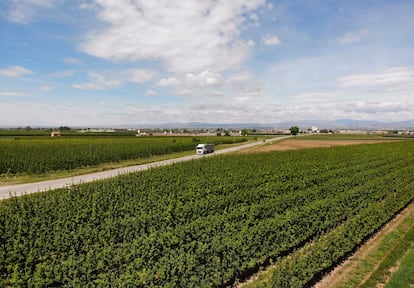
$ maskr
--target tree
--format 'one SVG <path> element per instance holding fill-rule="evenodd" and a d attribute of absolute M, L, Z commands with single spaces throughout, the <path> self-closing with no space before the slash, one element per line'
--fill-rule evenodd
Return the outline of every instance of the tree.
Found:
<path fill-rule="evenodd" d="M 299 127 L 295 126 L 293 126 L 289 129 L 291 133 L 291 135 L 297 135 L 299 132 Z"/>

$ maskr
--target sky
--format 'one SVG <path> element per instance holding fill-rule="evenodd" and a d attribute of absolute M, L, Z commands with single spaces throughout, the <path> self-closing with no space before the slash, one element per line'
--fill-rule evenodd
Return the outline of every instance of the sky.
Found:
<path fill-rule="evenodd" d="M 414 1 L 386 0 L 286 0 L 280 1 L 250 0 L 28 0 L 1 0 L 0 5 L 0 127 L 29 126 L 57 127 L 61 126 L 106 127 L 129 125 L 143 127 L 147 124 L 198 122 L 218 123 L 280 123 L 285 121 L 350 119 L 383 121 L 387 122 L 414 119 Z"/>

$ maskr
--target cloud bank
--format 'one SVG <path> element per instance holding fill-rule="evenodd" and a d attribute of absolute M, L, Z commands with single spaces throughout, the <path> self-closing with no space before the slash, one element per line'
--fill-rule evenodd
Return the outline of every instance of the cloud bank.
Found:
<path fill-rule="evenodd" d="M 98 10 L 98 18 L 108 24 L 107 28 L 89 34 L 80 46 L 81 50 L 91 55 L 105 59 L 116 61 L 160 60 L 168 71 L 179 74 L 188 73 L 200 73 L 204 71 L 224 71 L 236 68 L 250 55 L 254 42 L 241 39 L 241 27 L 247 20 L 244 15 L 251 13 L 265 4 L 265 0 L 243 0 L 221 1 L 208 0 L 202 1 L 185 0 L 175 1 L 162 0 L 142 1 L 131 1 L 121 0 L 116 2 L 108 0 L 96 0 L 94 10 Z"/>

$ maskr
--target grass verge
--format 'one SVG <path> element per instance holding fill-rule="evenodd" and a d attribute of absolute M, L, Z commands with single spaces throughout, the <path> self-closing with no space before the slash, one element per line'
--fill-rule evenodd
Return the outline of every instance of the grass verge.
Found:
<path fill-rule="evenodd" d="M 386 284 L 392 275 L 394 270 L 399 267 L 399 262 L 404 254 L 405 255 L 410 248 L 412 249 L 412 244 L 414 241 L 414 225 L 412 225 L 410 230 L 400 239 L 395 244 L 390 251 L 382 261 L 378 267 L 367 281 L 361 285 L 362 288 L 377 287 L 381 284 Z M 412 264 L 410 268 L 414 268 L 414 264 Z M 407 286 L 395 286 L 398 287 L 409 287 Z M 404 278 L 399 278 L 397 279 L 401 280 Z"/>
<path fill-rule="evenodd" d="M 414 285 L 414 246 L 412 245 L 411 244 L 411 248 L 404 257 L 401 262 L 399 270 L 394 274 L 393 275 L 388 283 L 387 282 L 386 288 L 403 288 L 408 287 L 406 288 L 413 287 Z"/>

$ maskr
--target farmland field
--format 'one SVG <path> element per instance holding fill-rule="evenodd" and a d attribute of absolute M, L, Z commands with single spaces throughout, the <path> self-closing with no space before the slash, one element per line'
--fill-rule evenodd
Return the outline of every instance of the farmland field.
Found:
<path fill-rule="evenodd" d="M 158 155 L 170 154 L 176 152 L 194 150 L 197 143 L 201 141 L 206 141 L 215 144 L 228 144 L 242 142 L 246 141 L 246 138 L 234 137 L 205 137 L 199 138 L 187 137 L 84 137 L 56 138 L 37 138 L 27 137 L 19 139 L 6 139 L 0 141 L 0 175 L 33 174 L 40 174 L 52 171 L 71 170 L 76 168 L 93 166 L 103 163 L 111 163 L 131 159 L 136 159 Z"/>
<path fill-rule="evenodd" d="M 391 275 L 400 270 L 403 277 L 395 276 L 399 279 L 402 278 L 406 281 L 410 281 L 410 276 L 403 272 L 409 271 L 414 275 L 413 265 L 404 265 L 402 261 L 404 254 L 410 254 L 404 252 L 414 244 L 414 201 L 408 206 L 383 228 L 359 248 L 358 251 L 338 266 L 313 287 L 318 288 L 340 288 L 363 287 L 374 287 L 385 286 L 387 281 L 395 277 Z M 405 285 L 393 286 L 396 287 L 410 287 Z"/>
<path fill-rule="evenodd" d="M 414 141 L 391 143 L 224 156 L 198 160 L 121 176 L 113 179 L 0 201 L 0 286 L 69 286 L 208 287 L 224 287 L 234 285 L 269 263 L 275 263 L 277 267 L 267 285 L 278 287 L 303 287 L 350 252 L 414 199 Z"/>
<path fill-rule="evenodd" d="M 294 150 L 312 148 L 317 148 L 337 146 L 355 145 L 366 144 L 374 144 L 386 142 L 397 141 L 395 140 L 334 140 L 329 138 L 320 140 L 309 140 L 308 137 L 301 137 L 301 139 L 291 139 L 276 143 L 265 145 L 259 147 L 255 147 L 245 150 L 238 152 L 241 153 L 258 153 L 274 151 L 279 151 Z"/>

